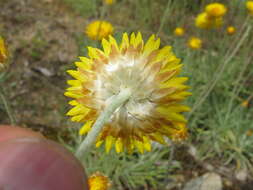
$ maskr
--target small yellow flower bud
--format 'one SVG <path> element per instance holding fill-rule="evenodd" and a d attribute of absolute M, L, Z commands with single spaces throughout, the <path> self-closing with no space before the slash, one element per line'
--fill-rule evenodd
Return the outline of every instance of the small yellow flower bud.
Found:
<path fill-rule="evenodd" d="M 236 31 L 235 27 L 231 26 L 227 27 L 227 34 L 232 35 L 236 32 Z"/>
<path fill-rule="evenodd" d="M 178 36 L 182 36 L 186 33 L 185 32 L 184 28 L 180 27 L 176 27 L 178 28 L 175 28 L 174 33 L 174 35 Z"/>
<path fill-rule="evenodd" d="M 193 37 L 189 39 L 188 42 L 188 47 L 192 48 L 190 49 L 195 49 L 196 50 L 201 48 L 202 46 L 202 40 L 196 37 Z"/>

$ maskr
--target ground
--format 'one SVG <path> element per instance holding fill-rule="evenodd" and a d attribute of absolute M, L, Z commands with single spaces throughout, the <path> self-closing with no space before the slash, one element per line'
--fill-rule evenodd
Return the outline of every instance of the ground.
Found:
<path fill-rule="evenodd" d="M 0 31 L 4 34 L 8 44 L 10 44 L 11 65 L 10 68 L 11 72 L 5 84 L 10 84 L 5 90 L 11 105 L 14 109 L 14 114 L 17 124 L 23 126 L 28 126 L 37 130 L 42 130 L 50 128 L 62 128 L 67 127 L 67 119 L 64 115 L 66 108 L 67 99 L 62 95 L 66 86 L 66 76 L 65 71 L 77 57 L 79 48 L 76 42 L 76 33 L 81 33 L 84 25 L 84 19 L 73 13 L 70 8 L 60 1 L 54 0 L 45 0 L 39 3 L 33 0 L 12 0 L 10 1 L 0 1 L 2 9 L 0 16 Z M 0 120 L 1 123 L 8 123 L 8 117 L 1 109 Z"/>
<path fill-rule="evenodd" d="M 73 126 L 65 115 L 68 109 L 67 101 L 70 100 L 63 95 L 66 86 L 66 79 L 70 77 L 64 72 L 73 65 L 72 64 L 80 54 L 80 44 L 78 40 L 82 34 L 88 19 L 81 16 L 65 3 L 61 0 L 43 0 L 39 1 L 31 0 L 0 0 L 1 11 L 0 14 L 0 35 L 2 33 L 9 45 L 10 55 L 10 63 L 9 74 L 3 85 L 6 94 L 13 112 L 16 121 L 16 125 L 28 127 L 41 132 L 51 139 L 58 140 L 58 135 L 61 134 L 68 138 L 64 130 Z M 181 148 L 176 151 L 175 155 L 175 159 L 183 163 L 183 170 L 177 171 L 178 181 L 184 181 L 207 172 L 211 168 L 206 168 L 206 163 L 198 160 Z M 252 189 L 251 182 L 242 185 L 230 174 L 233 166 L 224 172 L 223 179 L 224 184 L 227 184 L 227 190 L 248 190 Z M 119 24 L 123 27 L 127 26 L 127 21 L 117 11 L 110 16 L 115 18 L 115 23 Z M 10 123 L 7 113 L 0 106 L 0 123 Z M 221 169 L 219 159 L 215 160 L 209 162 L 214 166 Z M 159 21 L 154 18 L 148 25 L 159 25 Z M 246 81 L 246 88 L 252 84 L 253 76 Z M 126 12 L 127 16 L 131 17 L 130 13 Z M 156 5 L 152 8 L 156 11 Z M 138 13 L 138 8 L 135 7 Z M 161 36 L 165 34 L 161 33 Z"/>

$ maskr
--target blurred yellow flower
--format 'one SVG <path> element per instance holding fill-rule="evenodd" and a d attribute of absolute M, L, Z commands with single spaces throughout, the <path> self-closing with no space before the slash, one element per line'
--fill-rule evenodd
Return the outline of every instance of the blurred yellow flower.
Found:
<path fill-rule="evenodd" d="M 174 33 L 174 35 L 178 36 L 182 36 L 186 33 L 185 32 L 184 28 L 180 27 L 176 27 L 178 28 L 175 28 Z"/>
<path fill-rule="evenodd" d="M 210 3 L 212 4 L 208 4 L 205 8 L 205 11 L 209 17 L 221 17 L 225 15 L 227 11 L 227 9 L 223 4 L 219 3 Z"/>
<path fill-rule="evenodd" d="M 202 46 L 202 40 L 196 37 L 191 37 L 188 41 L 188 47 L 189 47 L 196 50 L 201 48 Z"/>
<path fill-rule="evenodd" d="M 129 89 L 131 94 L 129 99 L 119 108 L 115 111 L 98 136 L 96 143 L 97 147 L 104 143 L 106 152 L 109 152 L 114 145 L 116 152 L 121 152 L 126 149 L 130 154 L 135 149 L 142 153 L 145 151 L 151 151 L 151 141 L 155 141 L 163 144 L 165 143 L 164 137 L 178 140 L 187 138 L 187 133 L 186 120 L 181 113 L 190 110 L 187 106 L 182 105 L 182 101 L 192 93 L 187 92 L 188 86 L 184 84 L 188 78 L 178 76 L 181 70 L 180 59 L 176 57 L 172 51 L 171 45 L 160 48 L 160 38 L 156 39 L 153 34 L 145 44 L 140 33 L 128 35 L 124 33 L 120 44 L 110 35 L 109 40 L 103 39 L 102 42 L 103 50 L 95 48 L 88 47 L 88 53 L 89 57 L 80 57 L 81 61 L 76 62 L 77 70 L 69 70 L 68 73 L 76 79 L 67 81 L 71 87 L 66 90 L 65 95 L 74 99 L 68 103 L 74 107 L 66 114 L 71 117 L 72 121 L 85 123 L 81 129 L 79 134 L 83 135 L 89 132 L 93 124 L 112 98 L 124 89 Z"/>
<path fill-rule="evenodd" d="M 90 39 L 95 40 L 103 40 L 101 39 L 106 38 L 113 33 L 114 29 L 111 23 L 110 23 L 106 21 L 97 20 L 92 22 L 86 27 L 86 34 Z"/>
<path fill-rule="evenodd" d="M 6 66 L 6 62 L 8 57 L 8 51 L 3 38 L 0 36 L 0 70 L 1 70 Z"/>
<path fill-rule="evenodd" d="M 111 4 L 115 3 L 116 0 L 104 0 L 104 3 L 108 5 L 112 5 Z"/>
<path fill-rule="evenodd" d="M 250 129 L 246 131 L 246 135 L 249 137 L 251 137 L 253 134 L 253 130 L 251 129 Z"/>
<path fill-rule="evenodd" d="M 198 14 L 196 18 L 195 19 L 195 26 L 202 29 L 207 29 L 216 28 L 220 27 L 223 23 L 223 19 L 221 17 L 213 18 L 208 17 L 207 13 L 205 12 Z"/>
<path fill-rule="evenodd" d="M 247 1 L 246 3 L 246 7 L 248 10 L 249 14 L 253 15 L 253 1 Z"/>
<path fill-rule="evenodd" d="M 227 27 L 227 34 L 232 35 L 236 32 L 236 31 L 235 27 L 231 26 Z"/>
<path fill-rule="evenodd" d="M 108 177 L 105 176 L 98 172 L 96 172 L 96 173 L 92 175 L 88 178 L 88 182 L 89 188 L 91 190 L 109 190 L 109 189 L 111 185 L 109 180 Z"/>
<path fill-rule="evenodd" d="M 249 105 L 249 101 L 247 100 L 246 100 L 242 102 L 241 105 L 242 107 L 246 107 L 246 109 Z"/>

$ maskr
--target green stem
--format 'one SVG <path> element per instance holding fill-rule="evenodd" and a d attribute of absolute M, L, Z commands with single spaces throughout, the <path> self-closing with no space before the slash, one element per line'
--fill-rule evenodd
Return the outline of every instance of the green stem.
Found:
<path fill-rule="evenodd" d="M 232 96 L 229 102 L 228 106 L 228 110 L 225 117 L 225 122 L 227 121 L 232 110 L 232 106 L 235 99 L 238 95 L 240 91 L 240 85 L 244 75 L 243 75 L 248 67 L 249 64 L 253 62 L 250 61 L 252 61 L 252 57 L 249 55 L 250 58 L 246 61 L 244 63 L 241 67 L 242 67 L 242 68 L 236 81 L 235 82 L 234 88 L 233 88 L 232 92 Z M 248 45 L 247 48 L 249 48 L 251 50 L 253 43 L 250 43 L 249 47 Z"/>
<path fill-rule="evenodd" d="M 1 99 L 3 103 L 9 118 L 12 125 L 15 125 L 16 123 L 10 107 L 6 98 L 4 94 L 3 90 L 4 89 L 0 90 L 0 99 Z"/>
<path fill-rule="evenodd" d="M 111 101 L 105 109 L 100 115 L 93 126 L 92 126 L 91 130 L 88 134 L 84 141 L 83 141 L 79 147 L 76 152 L 76 156 L 79 158 L 80 158 L 85 154 L 83 153 L 87 153 L 88 149 L 90 148 L 92 144 L 94 144 L 105 123 L 109 121 L 113 113 L 128 100 L 131 94 L 131 91 L 128 89 L 124 89 L 117 95 L 111 99 Z"/>
<path fill-rule="evenodd" d="M 205 91 L 202 95 L 200 99 L 193 107 L 189 115 L 189 117 L 193 114 L 196 109 L 204 102 L 211 92 L 216 85 L 219 80 L 221 77 L 227 65 L 232 59 L 236 54 L 245 40 L 246 40 L 252 27 L 250 26 L 249 25 L 244 34 L 240 40 L 237 44 L 233 51 L 224 62 L 220 69 L 220 70 L 217 74 L 210 86 L 208 85 L 207 91 Z"/>
<path fill-rule="evenodd" d="M 167 17 L 167 15 L 170 10 L 171 0 L 168 0 L 168 2 L 165 10 L 163 16 L 161 20 L 161 23 L 157 32 L 157 35 L 159 35 L 163 28 Z"/>

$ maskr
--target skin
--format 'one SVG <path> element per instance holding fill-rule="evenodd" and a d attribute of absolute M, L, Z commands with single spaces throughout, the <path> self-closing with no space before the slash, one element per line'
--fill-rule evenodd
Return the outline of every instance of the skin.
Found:
<path fill-rule="evenodd" d="M 27 129 L 11 126 L 0 125 L 0 190 L 74 190 L 88 190 L 87 179 L 84 169 L 77 159 L 68 151 L 63 147 L 56 143 L 45 138 L 40 134 Z"/>

